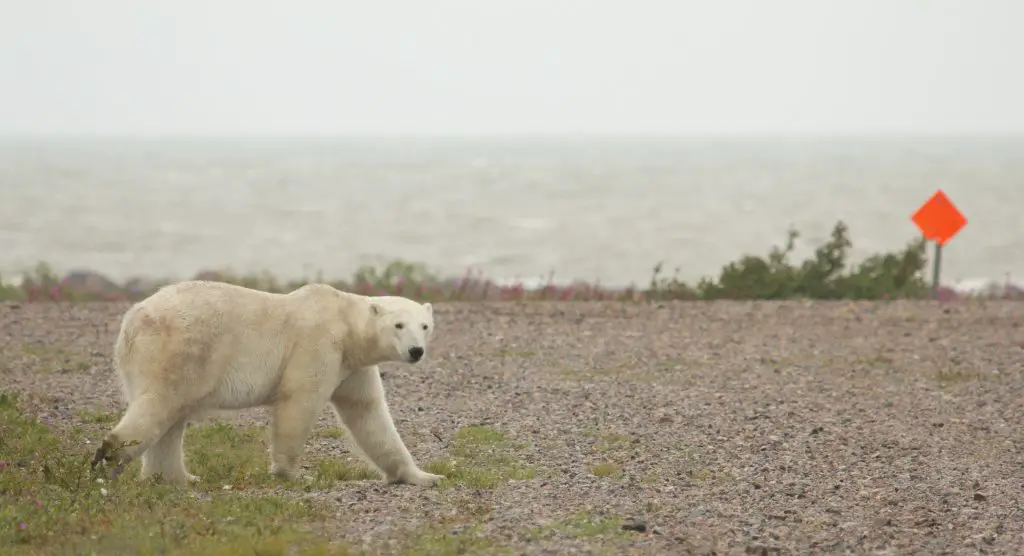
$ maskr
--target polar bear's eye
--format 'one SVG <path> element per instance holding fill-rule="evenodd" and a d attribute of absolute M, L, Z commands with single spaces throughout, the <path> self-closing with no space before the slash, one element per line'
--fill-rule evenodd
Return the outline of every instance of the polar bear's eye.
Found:
<path fill-rule="evenodd" d="M 402 324 L 404 323 L 396 323 L 395 326 L 396 329 L 402 329 L 404 325 Z"/>
<path fill-rule="evenodd" d="M 423 330 L 427 330 L 429 328 L 427 324 L 423 324 L 422 326 Z"/>

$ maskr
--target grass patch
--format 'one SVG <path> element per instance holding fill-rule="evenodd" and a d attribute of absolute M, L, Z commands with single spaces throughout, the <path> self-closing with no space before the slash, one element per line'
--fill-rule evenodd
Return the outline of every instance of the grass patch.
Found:
<path fill-rule="evenodd" d="M 584 436 L 591 438 L 593 452 L 600 455 L 602 460 L 589 468 L 592 475 L 605 478 L 618 479 L 625 475 L 621 465 L 618 461 L 628 458 L 628 453 L 633 446 L 631 437 L 623 434 L 603 432 L 595 428 L 591 428 L 584 432 Z"/>
<path fill-rule="evenodd" d="M 576 369 L 569 367 L 563 367 L 552 371 L 551 376 L 559 379 L 583 382 L 589 382 L 601 380 L 624 381 L 646 384 L 660 382 L 674 382 L 681 379 L 677 373 L 667 372 L 664 367 L 652 368 L 639 367 L 631 363 L 620 363 L 606 366 L 583 369 Z"/>
<path fill-rule="evenodd" d="M 334 459 L 324 459 L 318 463 L 313 476 L 313 482 L 315 486 L 322 487 L 326 487 L 340 481 L 380 480 L 380 474 L 365 464 L 359 464 L 353 465 Z"/>
<path fill-rule="evenodd" d="M 630 436 L 618 433 L 602 432 L 598 427 L 588 427 L 582 431 L 582 435 L 588 438 L 594 439 L 595 449 L 599 451 L 609 451 L 628 447 L 632 440 Z"/>
<path fill-rule="evenodd" d="M 21 355 L 27 358 L 31 370 L 35 372 L 86 372 L 92 368 L 93 364 L 90 360 L 76 357 L 62 349 L 54 346 L 34 342 L 22 344 L 20 348 Z"/>
<path fill-rule="evenodd" d="M 527 358 L 535 356 L 536 352 L 532 350 L 509 350 L 503 349 L 496 353 L 497 357 L 506 358 Z"/>
<path fill-rule="evenodd" d="M 41 359 L 49 357 L 58 357 L 63 354 L 59 350 L 55 350 L 45 345 L 33 343 L 26 343 L 22 345 L 20 350 L 23 355 Z"/>
<path fill-rule="evenodd" d="M 264 484 L 266 455 L 250 430 L 218 425 L 191 429 L 186 442 L 190 458 L 190 470 L 204 478 L 202 484 L 191 486 L 170 485 L 159 480 L 139 481 L 129 472 L 113 483 L 90 474 L 89 463 L 92 455 L 78 431 L 61 438 L 34 417 L 24 412 L 14 394 L 0 391 L 0 499 L 0 554 L 105 553 L 120 554 L 281 554 L 288 547 L 316 547 L 317 541 L 310 529 L 331 517 L 324 508 L 310 501 L 286 498 L 267 492 L 224 491 L 222 484 L 244 483 L 252 488 Z"/>
<path fill-rule="evenodd" d="M 345 432 L 343 428 L 339 427 L 324 427 L 314 431 L 312 436 L 316 438 L 321 438 L 340 439 L 345 437 Z"/>
<path fill-rule="evenodd" d="M 880 368 L 891 367 L 894 363 L 894 359 L 887 355 L 879 353 L 874 355 L 863 357 L 858 361 L 864 366 L 870 368 Z"/>
<path fill-rule="evenodd" d="M 232 489 L 243 490 L 277 486 L 285 484 L 308 491 L 327 488 L 340 481 L 380 479 L 379 474 L 363 463 L 353 465 L 334 459 L 323 459 L 317 462 L 309 481 L 289 481 L 269 474 L 268 430 L 257 427 L 240 427 L 225 423 L 217 423 L 209 425 L 188 428 L 186 434 L 186 452 L 189 471 L 199 476 L 204 484 L 223 487 L 229 485 Z"/>
<path fill-rule="evenodd" d="M 222 487 L 228 485 L 237 490 L 243 490 L 277 485 L 284 481 L 268 473 L 269 457 L 266 429 L 255 427 L 241 427 L 226 423 L 214 423 L 201 426 L 189 426 L 185 433 L 186 461 L 190 472 L 199 476 L 205 485 Z M 139 462 L 133 462 L 132 466 L 137 466 Z"/>
<path fill-rule="evenodd" d="M 622 476 L 623 472 L 621 467 L 619 464 L 612 462 L 606 462 L 598 464 L 591 467 L 591 473 L 596 476 L 601 477 L 617 478 Z"/>
<path fill-rule="evenodd" d="M 671 458 L 674 470 L 681 471 L 691 482 L 708 486 L 724 486 L 733 485 L 738 481 L 737 477 L 730 472 L 711 465 L 701 457 L 701 453 L 690 447 L 680 443 L 671 449 L 667 457 Z M 652 471 L 642 477 L 641 482 L 658 482 L 663 476 Z"/>
<path fill-rule="evenodd" d="M 696 481 L 701 482 L 707 482 L 713 479 L 715 475 L 712 470 L 705 468 L 692 468 L 686 470 L 687 476 Z"/>
<path fill-rule="evenodd" d="M 74 359 L 72 360 L 66 361 L 65 365 L 61 366 L 59 370 L 67 372 L 86 372 L 93 366 L 89 361 L 81 359 Z"/>
<path fill-rule="evenodd" d="M 578 512 L 554 524 L 533 529 L 528 533 L 530 537 L 537 539 L 560 535 L 572 538 L 589 538 L 601 536 L 622 538 L 629 537 L 622 528 L 623 523 L 622 519 L 594 515 L 587 512 Z"/>
<path fill-rule="evenodd" d="M 695 465 L 686 469 L 685 473 L 688 478 L 697 483 L 708 485 L 721 486 L 731 485 L 735 484 L 737 480 L 735 476 L 728 472 Z"/>
<path fill-rule="evenodd" d="M 495 554 L 515 554 L 512 550 L 498 546 L 489 538 L 479 533 L 479 523 L 453 531 L 441 526 L 433 526 L 426 528 L 414 537 L 412 541 L 404 545 L 400 554 L 412 556 L 417 555 L 443 556 Z"/>
<path fill-rule="evenodd" d="M 972 372 L 956 370 L 941 370 L 935 372 L 934 377 L 937 382 L 942 386 L 949 386 L 973 382 L 982 382 L 988 379 L 982 372 Z"/>
<path fill-rule="evenodd" d="M 601 434 L 600 441 L 596 447 L 597 450 L 602 451 L 610 451 L 626 447 L 629 445 L 631 438 L 625 435 L 613 433 Z"/>
<path fill-rule="evenodd" d="M 480 532 L 481 524 L 477 522 L 461 525 L 450 523 L 434 523 L 413 534 L 408 542 L 402 543 L 398 553 L 405 555 L 451 556 L 469 554 L 477 555 L 506 554 L 515 554 L 520 553 L 510 548 L 501 545 Z M 593 515 L 586 512 L 579 512 L 550 525 L 534 528 L 526 531 L 526 536 L 534 541 L 546 539 L 558 536 L 582 539 L 600 537 L 611 540 L 624 539 L 630 537 L 622 528 L 623 520 Z"/>
<path fill-rule="evenodd" d="M 507 438 L 505 434 L 491 427 L 483 426 L 468 426 L 461 429 L 455 434 L 450 447 L 451 458 L 430 462 L 423 467 L 426 471 L 447 476 L 439 485 L 443 488 L 455 485 L 473 488 L 490 489 L 509 480 L 524 480 L 536 477 L 536 470 L 521 463 L 512 453 L 521 446 Z"/>
<path fill-rule="evenodd" d="M 102 411 L 80 410 L 78 414 L 80 421 L 85 424 L 91 424 L 114 425 L 120 420 L 121 414 L 118 412 Z"/>

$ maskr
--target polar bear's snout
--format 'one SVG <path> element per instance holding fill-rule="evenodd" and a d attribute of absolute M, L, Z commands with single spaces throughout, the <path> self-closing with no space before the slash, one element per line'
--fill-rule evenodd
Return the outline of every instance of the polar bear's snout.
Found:
<path fill-rule="evenodd" d="M 418 346 L 414 346 L 408 350 L 408 354 L 411 362 L 417 362 L 423 357 L 424 353 L 424 348 Z"/>

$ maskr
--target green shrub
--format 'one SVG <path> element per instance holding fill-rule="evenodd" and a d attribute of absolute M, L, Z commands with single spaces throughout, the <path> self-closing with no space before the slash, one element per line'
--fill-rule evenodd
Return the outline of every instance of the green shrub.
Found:
<path fill-rule="evenodd" d="M 773 246 L 765 256 L 745 254 L 724 266 L 716 277 L 706 277 L 691 285 L 678 279 L 678 272 L 671 278 L 662 275 L 663 265 L 656 265 L 647 289 L 628 288 L 617 289 L 581 282 L 565 285 L 548 284 L 537 289 L 528 289 L 521 285 L 500 285 L 480 275 L 469 272 L 458 278 L 440 276 L 421 263 L 398 260 L 379 266 L 369 265 L 359 268 L 349 279 L 329 281 L 320 276 L 281 282 L 269 272 L 239 275 L 228 271 L 205 271 L 196 276 L 273 292 L 289 292 L 309 282 L 326 282 L 340 289 L 368 295 L 401 295 L 425 301 L 494 300 L 613 300 L 632 301 L 655 300 L 774 299 L 885 299 L 926 297 L 930 289 L 922 275 L 926 263 L 924 239 L 915 239 L 896 252 L 874 254 L 855 266 L 849 265 L 850 241 L 848 228 L 841 220 L 833 228 L 830 239 L 816 249 L 810 258 L 797 262 L 790 260 L 800 233 L 789 229 L 784 246 Z M 44 300 L 139 299 L 151 293 L 128 288 L 100 294 L 70 291 L 48 265 L 41 262 L 20 287 L 0 286 L 0 299 L 36 301 Z"/>
<path fill-rule="evenodd" d="M 656 266 L 648 293 L 655 299 L 781 299 L 798 298 L 821 299 L 873 299 L 918 298 L 926 296 L 930 290 L 922 275 L 926 264 L 924 239 L 913 240 L 898 252 L 872 255 L 854 268 L 847 268 L 851 243 L 846 225 L 840 221 L 834 226 L 829 240 L 815 250 L 813 257 L 796 264 L 789 261 L 800 232 L 790 229 L 784 247 L 774 246 L 765 257 L 745 255 L 723 267 L 717 279 L 704 278 L 694 287 L 675 279 L 658 278 L 662 267 Z"/>

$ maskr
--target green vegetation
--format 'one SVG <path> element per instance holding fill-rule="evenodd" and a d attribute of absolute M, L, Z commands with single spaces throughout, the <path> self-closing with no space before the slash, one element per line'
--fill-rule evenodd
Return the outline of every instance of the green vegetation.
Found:
<path fill-rule="evenodd" d="M 530 536 L 537 538 L 543 538 L 555 535 L 560 535 L 575 538 L 586 538 L 599 536 L 618 537 L 625 537 L 629 536 L 622 529 L 623 521 L 620 519 L 595 515 L 585 512 L 578 512 L 550 526 L 537 528 L 530 532 Z"/>
<path fill-rule="evenodd" d="M 329 547 L 312 530 L 333 516 L 315 502 L 275 494 L 271 487 L 274 481 L 266 471 L 266 447 L 259 437 L 260 430 L 221 425 L 191 427 L 185 439 L 190 470 L 203 478 L 199 485 L 175 486 L 159 480 L 136 481 L 137 463 L 119 480 L 112 482 L 90 472 L 87 435 L 80 429 L 57 433 L 26 412 L 16 395 L 0 391 L 0 520 L 0 554 L 104 553 L 111 554 L 284 554 L 288 548 L 307 548 L 313 553 L 344 553 L 344 547 Z M 331 466 L 317 472 L 316 483 L 359 477 Z M 92 414 L 93 421 L 106 423 L 92 432 L 108 425 L 112 415 Z"/>
<path fill-rule="evenodd" d="M 814 251 L 814 256 L 796 265 L 789 260 L 800 234 L 794 229 L 789 230 L 786 244 L 783 248 L 773 247 L 766 257 L 746 255 L 724 267 L 716 280 L 704 278 L 694 288 L 675 279 L 659 278 L 660 267 L 656 267 L 649 292 L 653 292 L 656 299 L 778 299 L 799 298 L 822 299 L 885 299 L 925 297 L 931 290 L 921 274 L 926 265 L 924 239 L 910 241 L 902 251 L 872 255 L 855 267 L 849 268 L 849 251 L 852 246 L 845 223 L 838 222 L 833 229 L 830 239 Z"/>
<path fill-rule="evenodd" d="M 102 354 L 89 355 L 88 359 L 72 353 L 61 347 L 39 342 L 23 343 L 18 350 L 22 364 L 36 373 L 76 373 L 86 372 L 97 363 L 102 362 Z"/>
<path fill-rule="evenodd" d="M 185 443 L 189 470 L 201 477 L 197 484 L 175 485 L 156 477 L 146 481 L 137 480 L 138 462 L 133 462 L 121 479 L 110 481 L 107 473 L 93 473 L 89 467 L 93 447 L 87 443 L 119 417 L 117 413 L 80 410 L 81 424 L 69 430 L 54 430 L 31 413 L 18 395 L 0 390 L 0 500 L 0 555 L 68 554 L 309 555 L 377 554 L 386 547 L 389 554 L 508 554 L 517 553 L 483 531 L 493 508 L 477 491 L 494 488 L 507 480 L 532 478 L 536 472 L 520 462 L 512 453 L 523 447 L 499 430 L 486 426 L 468 426 L 457 431 L 449 448 L 452 457 L 424 467 L 452 475 L 442 483 L 442 497 L 459 509 L 458 514 L 432 519 L 371 547 L 356 547 L 329 539 L 330 523 L 338 517 L 326 499 L 302 497 L 302 492 L 329 489 L 337 481 L 381 479 L 364 464 L 350 465 L 334 460 L 320 460 L 309 477 L 290 481 L 267 474 L 267 446 L 264 429 L 219 423 L 189 427 Z M 594 516 L 582 511 L 549 525 L 523 531 L 529 539 L 602 537 L 611 540 L 627 537 L 618 519 Z"/>
<path fill-rule="evenodd" d="M 313 481 L 314 488 L 321 489 L 328 488 L 336 482 L 347 481 L 380 480 L 381 475 L 362 462 L 352 465 L 333 459 L 323 459 L 317 463 Z"/>
<path fill-rule="evenodd" d="M 437 555 L 441 556 L 471 554 L 478 555 L 517 554 L 521 552 L 499 544 L 482 532 L 482 524 L 478 522 L 461 523 L 457 520 L 446 524 L 432 524 L 411 533 L 409 540 L 401 543 L 399 553 L 410 555 Z M 525 537 L 532 542 L 554 538 L 590 539 L 599 537 L 605 540 L 618 541 L 629 538 L 630 534 L 623 529 L 623 520 L 617 518 L 596 515 L 586 511 L 580 511 L 550 524 L 525 530 Z M 610 547 L 605 547 L 597 553 L 617 553 Z"/>
<path fill-rule="evenodd" d="M 591 473 L 596 476 L 601 477 L 609 477 L 614 478 L 621 477 L 623 472 L 621 467 L 619 464 L 612 462 L 602 462 L 604 463 L 597 464 L 591 467 Z"/>
<path fill-rule="evenodd" d="M 424 466 L 424 470 L 447 477 L 439 485 L 444 488 L 456 485 L 480 489 L 491 489 L 508 480 L 524 480 L 536 477 L 536 470 L 522 464 L 512 453 L 519 445 L 511 440 L 503 433 L 493 428 L 485 426 L 468 426 L 459 430 L 454 437 L 449 448 L 451 458 L 430 462 Z"/>
<path fill-rule="evenodd" d="M 339 427 L 323 427 L 325 428 L 320 428 L 313 431 L 312 436 L 316 438 L 323 438 L 340 439 L 345 437 L 345 432 L 343 428 Z"/>
<path fill-rule="evenodd" d="M 990 380 L 999 380 L 1000 375 L 995 373 L 984 373 L 981 371 L 970 371 L 954 369 L 949 369 L 945 370 L 939 370 L 934 373 L 935 380 L 942 386 L 951 386 L 968 383 L 984 382 Z"/>
<path fill-rule="evenodd" d="M 406 543 L 400 553 L 406 555 L 453 556 L 471 554 L 515 554 L 515 552 L 495 545 L 494 541 L 478 532 L 479 525 L 473 525 L 464 528 L 454 533 L 442 527 L 432 526 L 418 532 L 410 542 Z"/>
<path fill-rule="evenodd" d="M 849 253 L 852 246 L 847 226 L 841 220 L 833 228 L 830 239 L 816 249 L 810 258 L 797 262 L 790 260 L 800 234 L 790 229 L 784 247 L 775 246 L 764 256 L 746 254 L 722 268 L 717 277 L 705 277 L 693 285 L 662 274 L 663 264 L 656 265 L 647 288 L 611 289 L 583 282 L 566 285 L 550 284 L 530 290 L 521 285 L 501 285 L 469 271 L 461 278 L 442 277 L 421 263 L 394 261 L 381 267 L 368 266 L 358 269 L 349 280 L 325 280 L 323 276 L 282 282 L 268 272 L 239 276 L 228 271 L 204 271 L 196 277 L 228 282 L 273 292 L 288 292 L 309 282 L 326 282 L 340 289 L 366 294 L 387 294 L 402 295 L 425 301 L 525 300 L 618 300 L 627 301 L 660 300 L 767 299 L 807 298 L 812 299 L 886 299 L 926 297 L 930 291 L 923 275 L 927 262 L 924 239 L 910 240 L 902 250 L 874 255 L 852 266 Z M 60 278 L 49 265 L 41 262 L 20 286 L 0 286 L 0 300 L 40 301 L 117 300 L 139 299 L 151 293 L 158 284 L 145 285 L 138 283 L 118 285 L 98 275 Z"/>

